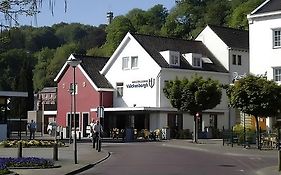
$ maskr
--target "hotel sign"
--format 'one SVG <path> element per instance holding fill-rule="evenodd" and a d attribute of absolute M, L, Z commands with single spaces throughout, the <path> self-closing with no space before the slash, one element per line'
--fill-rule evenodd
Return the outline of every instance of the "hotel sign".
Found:
<path fill-rule="evenodd" d="M 126 85 L 127 88 L 149 88 L 147 87 L 153 88 L 155 84 L 155 79 L 153 78 L 151 78 L 147 80 L 140 80 L 132 81 L 131 83 L 127 84 Z"/>

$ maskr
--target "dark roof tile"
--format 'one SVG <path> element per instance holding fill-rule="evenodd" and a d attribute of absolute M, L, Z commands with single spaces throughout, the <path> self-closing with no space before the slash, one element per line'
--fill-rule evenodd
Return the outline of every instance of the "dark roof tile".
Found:
<path fill-rule="evenodd" d="M 212 25 L 208 25 L 223 41 L 228 47 L 242 49 L 249 49 L 249 32 L 245 30 L 236 29 L 232 28 L 217 26 Z"/>
<path fill-rule="evenodd" d="M 100 74 L 100 72 L 108 60 L 110 58 L 106 57 L 94 57 L 90 56 L 73 54 L 73 56 L 77 59 L 82 60 L 81 65 L 85 71 L 98 88 L 107 88 L 111 89 L 113 88 L 112 86 L 105 77 L 104 75 Z"/>
<path fill-rule="evenodd" d="M 224 67 L 213 55 L 206 47 L 201 41 L 196 41 L 180 39 L 163 37 L 138 34 L 132 34 L 134 37 L 150 55 L 160 67 L 165 68 L 175 68 L 193 70 L 203 71 L 224 72 L 228 72 Z M 177 51 L 181 53 L 179 54 L 194 53 L 198 53 L 209 58 L 213 63 L 214 64 L 207 63 L 203 63 L 202 68 L 196 68 L 191 66 L 186 59 L 182 56 L 181 55 L 180 62 L 180 67 L 170 66 L 162 56 L 160 53 L 162 51 L 168 51 L 166 50 Z"/>
<path fill-rule="evenodd" d="M 279 11 L 281 10 L 281 0 L 271 0 L 265 4 L 254 13 L 252 14 L 258 14 L 270 12 Z"/>

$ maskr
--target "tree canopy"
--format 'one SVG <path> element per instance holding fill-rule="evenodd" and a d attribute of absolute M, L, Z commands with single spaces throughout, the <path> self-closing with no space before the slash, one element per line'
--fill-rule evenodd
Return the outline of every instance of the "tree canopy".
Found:
<path fill-rule="evenodd" d="M 196 114 L 201 114 L 203 110 L 211 109 L 215 107 L 220 103 L 222 94 L 222 90 L 221 86 L 219 82 L 210 78 L 205 80 L 203 77 L 195 75 L 190 80 L 186 79 L 180 80 L 179 79 L 168 81 L 165 85 L 163 91 L 166 97 L 169 99 L 172 106 L 180 111 L 189 113 L 194 116 L 194 120 L 197 121 Z M 197 144 L 197 135 L 198 130 L 196 129 L 195 130 L 194 140 Z M 196 121 L 194 128 L 197 128 Z"/>
<path fill-rule="evenodd" d="M 240 109 L 244 113 L 254 116 L 256 121 L 257 141 L 258 148 L 260 148 L 259 139 L 259 126 L 258 117 L 271 117 L 275 116 L 280 113 L 281 107 L 281 86 L 277 85 L 276 82 L 268 80 L 264 77 L 260 76 L 249 75 L 235 82 L 233 86 L 229 86 L 229 88 L 227 91 L 228 96 L 230 105 L 234 108 Z"/>

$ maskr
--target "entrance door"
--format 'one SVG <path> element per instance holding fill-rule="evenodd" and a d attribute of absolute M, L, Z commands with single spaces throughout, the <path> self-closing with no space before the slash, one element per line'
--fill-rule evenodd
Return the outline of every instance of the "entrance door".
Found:
<path fill-rule="evenodd" d="M 170 129 L 171 134 L 171 138 L 177 138 L 178 136 L 178 134 L 179 130 L 183 129 L 183 118 L 182 114 L 178 114 L 172 113 L 174 114 L 168 114 L 168 126 Z"/>
<path fill-rule="evenodd" d="M 90 114 L 86 113 L 81 114 L 84 116 L 82 118 L 83 122 L 82 127 L 83 137 L 87 137 L 87 132 L 86 134 L 87 127 L 89 123 L 89 115 Z"/>

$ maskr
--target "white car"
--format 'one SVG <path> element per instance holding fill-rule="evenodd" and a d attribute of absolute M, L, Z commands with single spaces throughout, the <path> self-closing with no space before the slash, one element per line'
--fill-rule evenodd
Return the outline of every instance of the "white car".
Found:
<path fill-rule="evenodd" d="M 50 122 L 47 127 L 47 132 L 50 136 L 52 133 L 56 128 L 56 126 L 57 126 L 55 122 Z"/>

